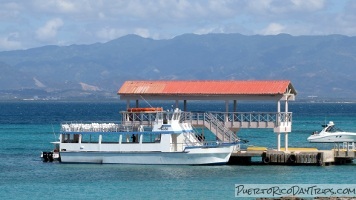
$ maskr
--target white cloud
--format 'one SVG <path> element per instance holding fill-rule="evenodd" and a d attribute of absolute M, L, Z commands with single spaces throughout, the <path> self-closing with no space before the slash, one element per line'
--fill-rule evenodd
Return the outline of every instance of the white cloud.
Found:
<path fill-rule="evenodd" d="M 118 37 L 123 36 L 129 33 L 130 32 L 117 28 L 116 28 L 105 27 L 98 31 L 97 30 L 96 36 L 102 40 L 106 41 L 118 38 Z"/>
<path fill-rule="evenodd" d="M 266 28 L 261 31 L 261 34 L 266 35 L 276 35 L 282 33 L 285 28 L 283 25 L 276 23 L 272 23 L 270 24 L 266 27 Z"/>
<path fill-rule="evenodd" d="M 53 12 L 57 13 L 60 12 L 65 13 L 69 13 L 77 11 L 77 7 L 75 3 L 81 3 L 81 1 L 77 1 L 61 0 L 34 0 L 33 3 L 37 8 L 43 11 L 49 12 Z"/>
<path fill-rule="evenodd" d="M 309 1 L 303 0 L 255 0 L 251 1 L 247 1 L 247 8 L 255 14 L 260 15 L 264 15 L 285 14 L 289 14 L 289 15 L 294 12 L 306 12 L 317 11 L 323 9 L 325 6 L 325 1 L 323 0 L 307 0 Z"/>
<path fill-rule="evenodd" d="M 325 0 L 307 0 L 309 1 L 303 0 L 291 0 L 294 6 L 292 6 L 296 9 L 300 10 L 304 10 L 313 11 L 323 9 L 325 5 Z"/>
<path fill-rule="evenodd" d="M 16 17 L 20 14 L 21 10 L 21 6 L 19 4 L 12 2 L 7 2 L 3 3 L 0 3 L 0 21 L 10 19 Z"/>
<path fill-rule="evenodd" d="M 99 12 L 98 15 L 99 19 L 103 19 L 103 20 L 107 18 L 105 14 L 103 12 Z"/>
<path fill-rule="evenodd" d="M 293 35 L 339 34 L 356 35 L 356 1 L 347 0 L 214 0 L 88 0 L 0 0 L 0 50 L 22 48 L 28 48 L 50 44 L 89 44 L 97 42 L 105 42 L 129 34 L 137 34 L 143 37 L 148 37 L 156 39 L 167 39 L 186 33 L 206 34 L 211 33 L 239 33 L 247 35 L 254 34 L 270 34 L 287 33 Z M 8 35 L 15 32 L 19 34 L 16 39 L 8 38 Z M 34 36 L 39 40 L 33 40 Z"/>
<path fill-rule="evenodd" d="M 212 33 L 228 33 L 235 32 L 230 30 L 235 29 L 234 27 L 229 25 L 230 26 L 221 26 L 217 25 L 214 27 L 207 27 L 203 28 L 193 31 L 193 33 L 200 35 Z"/>
<path fill-rule="evenodd" d="M 207 27 L 205 28 L 201 28 L 197 30 L 196 29 L 193 33 L 200 35 L 205 34 L 211 33 L 215 32 L 217 28 L 215 27 Z"/>
<path fill-rule="evenodd" d="M 57 35 L 58 30 L 62 27 L 64 23 L 63 23 L 62 19 L 58 18 L 54 18 L 56 19 L 49 20 L 44 26 L 39 28 L 36 32 L 37 38 L 41 41 L 50 41 L 56 37 Z"/>
<path fill-rule="evenodd" d="M 59 0 L 57 1 L 56 2 L 57 6 L 59 10 L 66 12 L 71 12 L 76 10 L 75 6 L 72 1 Z"/>
<path fill-rule="evenodd" d="M 141 28 L 137 28 L 136 30 L 135 28 L 134 34 L 138 35 L 145 38 L 149 38 L 150 36 L 150 31 L 147 29 Z"/>
<path fill-rule="evenodd" d="M 18 40 L 19 34 L 17 33 L 10 33 L 8 36 L 4 37 L 0 37 L 0 51 L 1 49 L 5 50 L 9 50 L 22 49 L 21 41 L 20 43 Z"/>

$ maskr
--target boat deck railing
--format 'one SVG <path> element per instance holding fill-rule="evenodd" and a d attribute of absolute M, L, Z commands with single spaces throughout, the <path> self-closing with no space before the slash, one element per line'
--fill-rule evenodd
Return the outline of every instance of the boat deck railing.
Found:
<path fill-rule="evenodd" d="M 137 131 L 138 127 L 137 126 L 129 125 L 125 125 L 111 122 L 105 123 L 85 123 L 69 122 L 65 122 L 61 124 L 61 132 L 65 133 L 66 132 L 128 132 Z"/>

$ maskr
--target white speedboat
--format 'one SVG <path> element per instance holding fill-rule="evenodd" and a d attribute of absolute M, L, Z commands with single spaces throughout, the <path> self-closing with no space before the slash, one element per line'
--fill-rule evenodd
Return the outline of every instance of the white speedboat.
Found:
<path fill-rule="evenodd" d="M 62 125 L 59 141 L 55 142 L 55 150 L 52 152 L 58 152 L 60 161 L 64 163 L 107 163 L 130 164 L 172 164 L 177 165 L 181 164 L 188 165 L 213 164 L 222 164 L 227 163 L 233 150 L 239 148 L 238 141 L 226 143 L 217 141 L 211 142 L 207 142 L 197 135 L 190 123 L 186 123 L 181 120 L 182 111 L 178 109 L 170 112 L 160 111 L 155 112 L 155 119 L 151 126 L 145 126 L 140 123 L 130 123 L 130 125 L 111 123 L 66 123 Z"/>
<path fill-rule="evenodd" d="M 313 134 L 306 139 L 310 142 L 328 143 L 341 142 L 356 142 L 356 133 L 352 132 L 346 132 L 334 126 L 336 125 L 331 121 L 328 124 L 324 125 L 322 125 L 323 129 L 319 132 L 318 131 L 311 133 Z"/>

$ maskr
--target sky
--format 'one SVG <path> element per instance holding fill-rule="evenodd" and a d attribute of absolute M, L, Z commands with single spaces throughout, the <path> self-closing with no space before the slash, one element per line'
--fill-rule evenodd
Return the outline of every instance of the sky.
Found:
<path fill-rule="evenodd" d="M 176 36 L 188 33 L 200 34 L 219 33 L 239 33 L 245 35 L 273 35 L 284 33 L 295 36 L 302 35 L 321 35 L 340 34 L 350 36 L 356 36 L 356 0 L 11 0 L 0 0 L 0 51 L 7 51 L 33 48 L 48 45 L 56 45 L 65 46 L 75 44 L 91 44 L 99 42 L 103 43 L 130 34 L 135 34 L 146 38 L 159 39 L 170 39 Z"/>

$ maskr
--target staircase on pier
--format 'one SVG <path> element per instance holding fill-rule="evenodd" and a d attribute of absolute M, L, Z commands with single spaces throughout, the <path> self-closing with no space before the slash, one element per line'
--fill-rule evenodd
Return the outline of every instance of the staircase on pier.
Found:
<path fill-rule="evenodd" d="M 220 141 L 229 142 L 234 142 L 238 140 L 238 138 L 236 134 L 228 128 L 211 113 L 204 113 L 204 123 L 205 121 L 204 126 L 210 130 Z"/>

